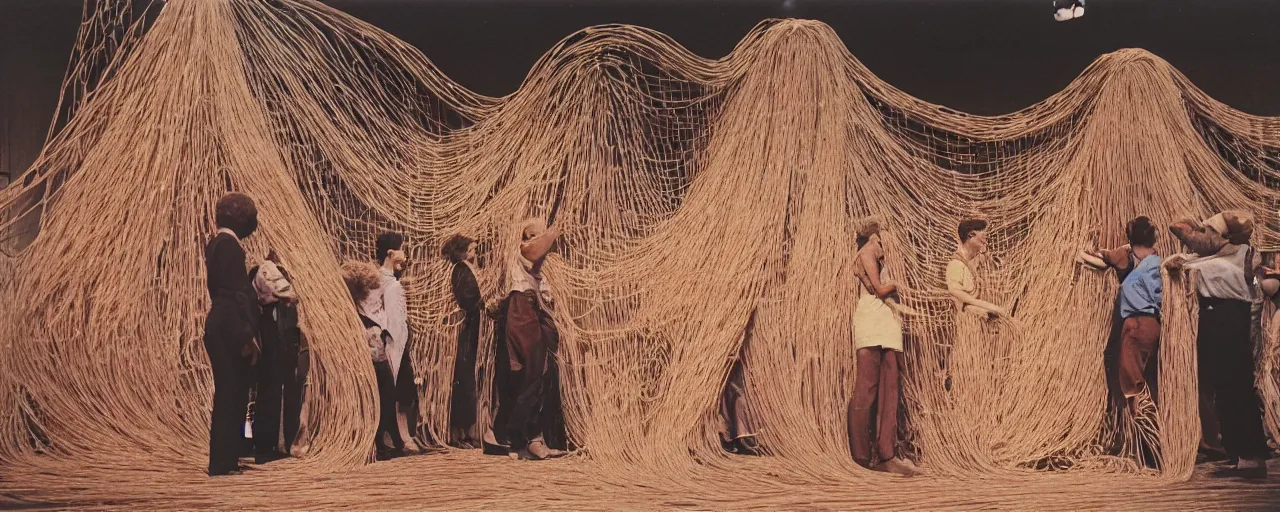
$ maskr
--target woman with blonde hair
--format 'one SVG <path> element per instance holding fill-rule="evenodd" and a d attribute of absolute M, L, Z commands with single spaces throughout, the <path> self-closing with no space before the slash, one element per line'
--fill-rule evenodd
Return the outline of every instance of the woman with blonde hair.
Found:
<path fill-rule="evenodd" d="M 881 223 L 880 218 L 873 217 L 862 220 L 857 231 L 857 251 L 853 270 L 859 282 L 860 297 L 853 315 L 854 337 L 857 354 L 855 391 L 848 408 L 848 429 L 852 456 L 860 466 L 912 477 L 919 472 L 913 463 L 896 455 L 903 343 L 902 325 L 892 305 L 898 286 L 881 278 L 884 252 L 880 237 Z M 874 431 L 874 453 L 879 464 L 873 464 L 872 431 Z M 873 424 L 872 410 L 877 416 Z"/>
<path fill-rule="evenodd" d="M 486 446 L 486 450 L 504 449 L 517 458 L 539 460 L 561 455 L 562 451 L 550 449 L 546 436 L 554 434 L 558 437 L 562 429 L 558 369 L 555 355 L 559 344 L 558 332 L 548 310 L 552 300 L 549 288 L 543 280 L 541 270 L 547 256 L 554 248 L 560 234 L 559 227 L 548 228 L 542 219 L 529 219 L 520 225 L 520 243 L 507 262 L 507 286 L 509 293 L 502 307 L 497 328 L 498 335 L 499 371 L 505 372 L 504 386 L 495 420 L 496 446 Z"/>

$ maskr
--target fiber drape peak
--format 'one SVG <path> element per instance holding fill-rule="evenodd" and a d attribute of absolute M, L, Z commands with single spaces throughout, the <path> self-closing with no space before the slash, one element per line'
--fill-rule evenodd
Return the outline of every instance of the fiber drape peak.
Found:
<path fill-rule="evenodd" d="M 291 273 L 313 359 L 307 421 L 312 450 L 292 469 L 307 472 L 349 471 L 369 463 L 378 410 L 374 374 L 339 266 L 346 259 L 370 259 L 379 231 L 405 233 L 410 265 L 405 276 L 426 440 L 447 438 L 457 331 L 463 318 L 449 290 L 450 263 L 437 255 L 442 241 L 459 232 L 477 239 L 479 289 L 489 301 L 503 296 L 504 266 L 519 243 L 516 223 L 528 217 L 550 218 L 565 234 L 543 271 L 555 294 L 564 410 L 569 437 L 606 480 L 643 473 L 676 480 L 735 462 L 719 448 L 717 402 L 751 317 L 755 318 L 744 360 L 747 408 L 771 465 L 813 478 L 879 478 L 850 459 L 845 422 L 856 367 L 852 319 L 859 292 L 853 268 L 857 222 L 870 214 L 882 216 L 885 273 L 920 316 L 905 318 L 903 449 L 932 474 L 961 478 L 1043 471 L 1146 474 L 1175 482 L 1191 476 L 1198 437 L 1194 304 L 1180 275 L 1166 275 L 1158 433 L 1109 416 L 1103 358 L 1117 284 L 1109 274 L 1079 270 L 1072 259 L 1084 246 L 1124 244 L 1123 222 L 1142 214 L 1161 227 L 1156 248 L 1168 255 L 1178 248 L 1163 226 L 1230 208 L 1249 209 L 1258 219 L 1254 243 L 1262 251 L 1280 250 L 1280 119 L 1248 115 L 1215 101 L 1155 54 L 1133 48 L 1101 56 L 1064 90 L 1022 111 L 991 117 L 964 114 L 911 97 L 879 79 L 853 56 L 827 24 L 802 20 L 765 20 L 722 60 L 701 59 L 662 34 L 634 26 L 608 25 L 578 31 L 545 54 L 515 93 L 499 98 L 480 96 L 451 81 L 410 45 L 315 0 L 171 0 L 139 10 L 125 0 L 101 1 L 87 9 L 59 110 L 65 114 L 33 167 L 0 194 L 0 233 L 8 246 L 0 270 L 0 467 L 69 476 L 84 467 L 123 467 L 144 456 L 149 467 L 196 473 L 204 467 L 212 378 L 200 338 L 207 309 L 202 248 L 212 233 L 213 203 L 230 189 L 256 199 L 262 228 L 244 244 L 252 265 L 273 247 Z M 942 277 L 962 218 L 988 219 L 992 263 L 980 269 L 985 298 L 1016 310 L 1012 319 L 989 323 L 957 314 Z M 478 437 L 487 427 L 493 357 L 492 322 L 481 325 Z M 1280 421 L 1275 342 L 1262 360 L 1259 380 L 1273 433 Z M 1157 436 L 1159 470 L 1142 465 L 1143 435 Z"/>

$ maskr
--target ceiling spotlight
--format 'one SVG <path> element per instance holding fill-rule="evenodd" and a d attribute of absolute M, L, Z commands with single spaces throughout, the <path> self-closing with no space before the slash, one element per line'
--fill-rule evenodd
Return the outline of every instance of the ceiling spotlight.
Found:
<path fill-rule="evenodd" d="M 1085 6 L 1086 0 L 1053 0 L 1054 14 L 1054 19 L 1061 22 L 1083 17 L 1085 13 Z"/>

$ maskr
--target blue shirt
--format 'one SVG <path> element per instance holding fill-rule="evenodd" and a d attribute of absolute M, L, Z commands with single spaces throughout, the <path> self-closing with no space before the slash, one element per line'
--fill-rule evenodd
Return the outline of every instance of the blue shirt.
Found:
<path fill-rule="evenodd" d="M 1159 255 L 1154 253 L 1142 259 L 1134 270 L 1129 273 L 1121 284 L 1120 295 L 1121 318 L 1128 318 L 1136 314 L 1160 315 L 1162 304 L 1162 294 L 1161 259 Z"/>

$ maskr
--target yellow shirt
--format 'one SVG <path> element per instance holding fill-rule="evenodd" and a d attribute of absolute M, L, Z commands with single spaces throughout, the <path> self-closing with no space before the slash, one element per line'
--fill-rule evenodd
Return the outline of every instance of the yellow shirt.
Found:
<path fill-rule="evenodd" d="M 974 275 L 971 269 L 966 263 L 959 259 L 952 259 L 947 265 L 945 272 L 945 279 L 948 290 L 957 290 L 972 294 L 976 293 L 976 285 Z M 962 310 L 965 304 L 956 298 L 957 309 Z"/>
<path fill-rule="evenodd" d="M 948 289 L 955 289 L 969 293 L 973 293 L 976 289 L 974 280 L 974 276 L 968 265 L 962 261 L 957 259 L 952 259 L 947 265 L 945 273 L 945 278 Z"/>

